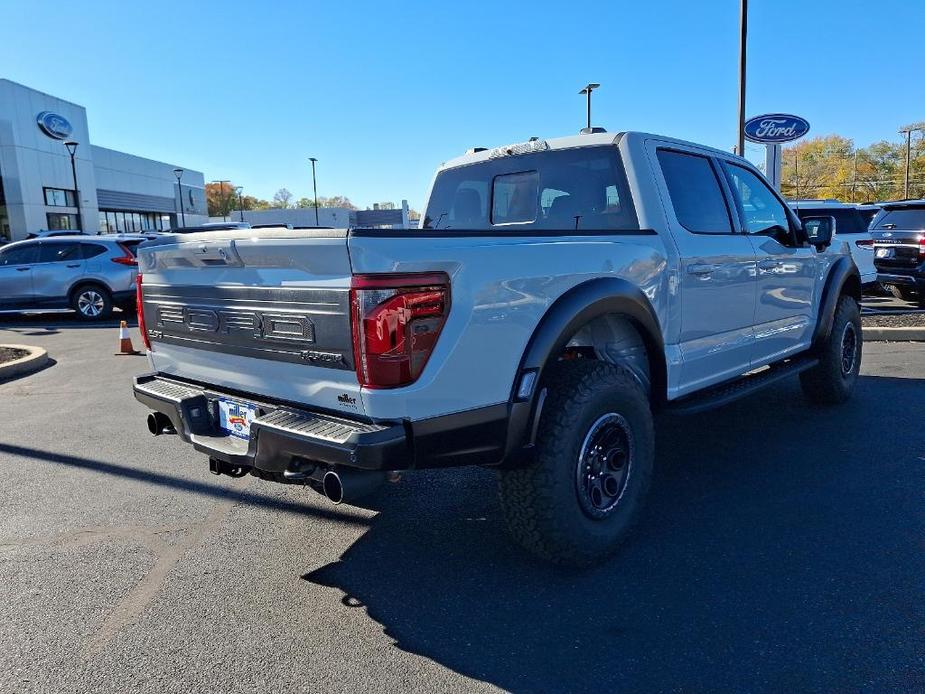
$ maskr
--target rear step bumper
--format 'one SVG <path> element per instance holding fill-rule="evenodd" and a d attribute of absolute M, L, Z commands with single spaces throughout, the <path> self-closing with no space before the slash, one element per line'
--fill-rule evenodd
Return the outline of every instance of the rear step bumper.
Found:
<path fill-rule="evenodd" d="M 255 401 L 155 375 L 136 376 L 133 388 L 135 398 L 144 405 L 167 416 L 179 436 L 199 451 L 234 466 L 246 466 L 272 473 L 281 473 L 305 463 L 350 467 L 367 470 L 394 470 L 408 468 L 413 460 L 405 428 L 402 424 L 375 424 L 360 422 L 276 404 Z M 258 416 L 251 423 L 249 441 L 224 433 L 218 426 L 218 400 L 220 396 L 257 405 Z"/>

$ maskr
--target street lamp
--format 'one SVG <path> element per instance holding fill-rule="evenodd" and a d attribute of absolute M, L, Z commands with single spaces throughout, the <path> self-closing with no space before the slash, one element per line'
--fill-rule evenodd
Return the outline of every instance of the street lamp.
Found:
<path fill-rule="evenodd" d="M 79 143 L 75 141 L 66 141 L 64 144 L 68 151 L 70 156 L 71 165 L 75 200 L 77 212 L 78 229 L 82 230 L 82 221 L 80 203 L 80 198 L 77 181 L 75 155 Z"/>
<path fill-rule="evenodd" d="M 185 213 L 183 201 L 183 196 L 182 192 L 181 179 L 184 172 L 183 168 L 175 168 L 173 172 L 177 180 L 180 201 L 182 225 L 184 227 L 186 226 L 185 219 Z"/>
<path fill-rule="evenodd" d="M 579 92 L 580 95 L 586 95 L 587 99 L 587 132 L 591 133 L 591 95 L 593 90 L 602 86 L 598 83 L 589 83 L 583 88 Z"/>
<path fill-rule="evenodd" d="M 912 132 L 919 131 L 925 132 L 925 127 L 919 126 L 908 126 L 899 130 L 899 134 L 906 134 L 906 156 L 905 167 L 904 190 L 904 199 L 909 199 L 910 170 L 911 150 L 911 136 Z"/>
<path fill-rule="evenodd" d="M 312 166 L 313 183 L 314 195 L 314 202 L 316 222 L 316 226 L 320 226 L 319 218 L 318 203 L 317 189 L 316 176 L 316 166 L 317 158 L 313 157 L 308 158 L 310 159 Z"/>
<path fill-rule="evenodd" d="M 737 154 L 741 157 L 745 157 L 745 129 L 746 67 L 748 0 L 740 0 L 740 28 L 739 73 L 738 124 Z"/>
<path fill-rule="evenodd" d="M 223 217 L 223 221 L 227 221 L 227 201 L 224 194 L 224 184 L 231 182 L 228 180 L 214 180 L 210 182 L 214 184 L 217 183 L 220 185 L 220 195 L 222 207 Z"/>
<path fill-rule="evenodd" d="M 242 196 L 243 186 L 238 186 L 234 189 L 238 197 L 239 205 L 240 221 L 244 223 L 243 206 L 243 200 Z"/>

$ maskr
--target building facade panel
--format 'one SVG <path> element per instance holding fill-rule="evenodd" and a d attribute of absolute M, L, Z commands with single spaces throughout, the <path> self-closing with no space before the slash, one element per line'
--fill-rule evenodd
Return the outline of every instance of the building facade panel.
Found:
<path fill-rule="evenodd" d="M 181 218 L 181 197 L 187 224 L 200 224 L 207 220 L 203 173 L 183 167 L 182 190 L 178 189 L 174 170 L 178 166 L 91 145 L 86 111 L 82 106 L 0 78 L 0 186 L 3 192 L 0 202 L 0 240 L 18 240 L 31 233 L 65 224 L 80 228 L 89 233 L 111 230 L 105 222 L 107 209 L 138 214 L 121 220 L 129 220 L 126 230 L 138 230 L 137 225 L 152 223 L 157 228 L 178 224 Z M 64 143 L 69 140 L 77 142 L 75 162 L 77 185 L 76 197 L 70 154 Z M 76 204 L 80 200 L 80 219 Z M 137 207 L 127 207 L 134 201 Z"/>

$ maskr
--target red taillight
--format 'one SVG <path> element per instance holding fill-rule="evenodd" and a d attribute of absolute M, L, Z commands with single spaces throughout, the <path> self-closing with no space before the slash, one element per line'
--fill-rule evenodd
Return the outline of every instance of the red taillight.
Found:
<path fill-rule="evenodd" d="M 144 344 L 147 349 L 151 351 L 151 346 L 144 319 L 142 292 L 142 273 L 136 275 L 136 313 L 138 321 L 139 330 Z"/>
<path fill-rule="evenodd" d="M 111 257 L 112 262 L 128 266 L 137 266 L 137 259 L 125 245 L 121 243 L 117 243 L 124 253 L 124 255 L 112 258 Z"/>
<path fill-rule="evenodd" d="M 925 237 L 923 237 L 919 242 L 919 256 L 921 257 L 925 257 Z"/>
<path fill-rule="evenodd" d="M 358 380 L 362 386 L 373 388 L 390 388 L 410 384 L 420 376 L 436 344 L 449 312 L 450 300 L 449 277 L 444 273 L 417 273 L 413 274 L 358 275 L 352 278 L 351 301 L 354 355 Z"/>
<path fill-rule="evenodd" d="M 868 250 L 873 250 L 873 243 L 874 243 L 872 239 L 862 239 L 855 242 L 857 247 Z"/>

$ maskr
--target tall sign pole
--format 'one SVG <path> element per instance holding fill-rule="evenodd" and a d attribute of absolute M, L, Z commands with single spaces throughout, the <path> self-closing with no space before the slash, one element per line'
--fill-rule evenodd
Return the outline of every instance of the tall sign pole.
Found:
<path fill-rule="evenodd" d="M 782 146 L 779 144 L 766 144 L 766 150 L 765 169 L 766 177 L 776 191 L 780 192 L 781 186 L 782 158 Z"/>
<path fill-rule="evenodd" d="M 739 63 L 739 86 L 738 119 L 738 132 L 737 155 L 745 157 L 745 119 L 746 73 L 747 31 L 748 0 L 740 0 L 740 40 Z"/>

